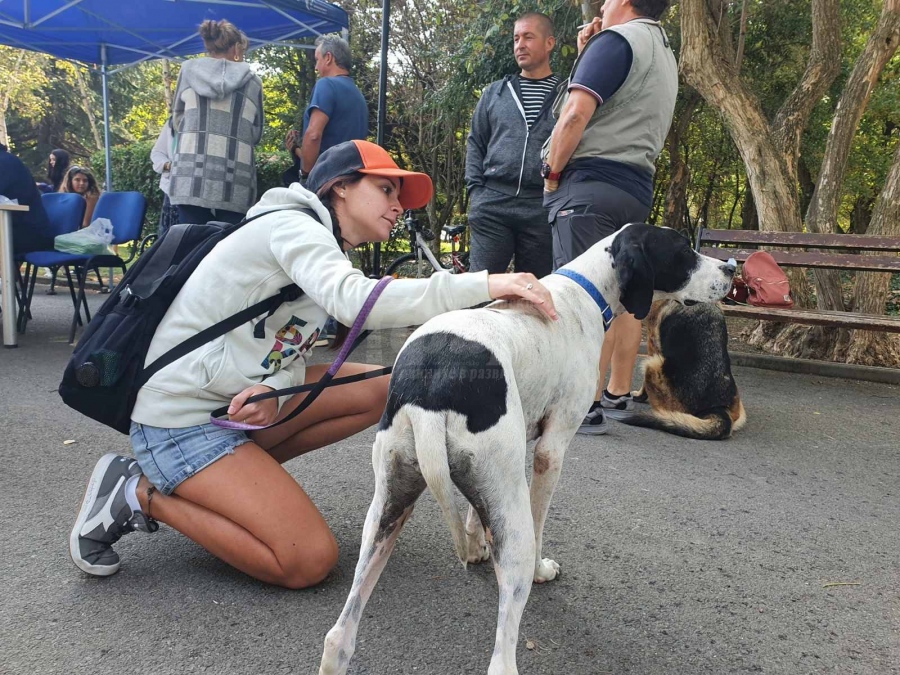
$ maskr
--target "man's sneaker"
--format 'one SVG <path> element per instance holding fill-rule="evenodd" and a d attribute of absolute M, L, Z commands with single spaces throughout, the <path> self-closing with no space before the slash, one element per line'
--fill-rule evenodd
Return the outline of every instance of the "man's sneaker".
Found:
<path fill-rule="evenodd" d="M 630 393 L 621 396 L 615 397 L 610 396 L 606 390 L 604 390 L 601 397 L 600 404 L 608 418 L 618 420 L 631 416 L 634 412 L 634 401 Z"/>
<path fill-rule="evenodd" d="M 635 404 L 647 404 L 649 403 L 648 399 L 648 395 L 645 389 L 644 391 L 636 394 L 632 392 L 632 399 Z"/>
<path fill-rule="evenodd" d="M 110 453 L 103 456 L 95 466 L 86 490 L 82 505 L 69 539 L 70 554 L 75 564 L 86 573 L 99 576 L 108 576 L 118 571 L 120 563 L 118 556 L 111 546 L 124 535 L 136 530 L 151 532 L 158 530 L 158 524 L 139 511 L 133 511 L 126 501 L 125 486 L 129 478 L 141 473 L 138 463 L 133 459 Z"/>
<path fill-rule="evenodd" d="M 598 402 L 594 402 L 589 410 L 577 432 L 578 434 L 591 435 L 601 435 L 606 434 L 608 430 L 608 426 L 603 409 Z"/>

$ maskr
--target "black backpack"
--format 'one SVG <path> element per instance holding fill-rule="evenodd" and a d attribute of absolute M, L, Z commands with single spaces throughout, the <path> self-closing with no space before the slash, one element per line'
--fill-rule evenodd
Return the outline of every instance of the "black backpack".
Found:
<path fill-rule="evenodd" d="M 202 224 L 175 225 L 134 263 L 86 328 L 66 368 L 58 391 L 65 403 L 83 414 L 125 434 L 129 434 L 132 412 L 138 392 L 153 374 L 202 345 L 263 314 L 271 315 L 283 302 L 296 300 L 303 293 L 295 283 L 282 288 L 279 293 L 221 321 L 177 345 L 144 368 L 150 344 L 157 327 L 174 299 L 196 267 L 218 242 L 260 215 L 235 224 L 213 222 Z M 264 336 L 264 319 L 254 329 L 259 338 Z M 303 209 L 305 213 L 319 220 L 314 211 Z"/>

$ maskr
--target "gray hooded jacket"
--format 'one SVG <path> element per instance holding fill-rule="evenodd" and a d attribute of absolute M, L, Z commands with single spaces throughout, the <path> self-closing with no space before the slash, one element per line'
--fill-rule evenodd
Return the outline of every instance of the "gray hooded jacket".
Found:
<path fill-rule="evenodd" d="M 175 95 L 172 120 L 177 142 L 171 169 L 169 196 L 173 205 L 192 205 L 210 209 L 220 209 L 243 213 L 256 201 L 256 173 L 254 159 L 254 146 L 261 140 L 263 125 L 262 82 L 247 63 L 203 57 L 185 62 L 181 68 Z"/>
<path fill-rule="evenodd" d="M 516 94 L 515 80 L 518 74 L 491 83 L 484 91 L 475 109 L 467 145 L 465 178 L 468 190 L 483 186 L 511 196 L 542 197 L 543 181 L 540 175 L 540 152 L 542 144 L 550 137 L 555 121 L 550 113 L 554 96 L 548 96 L 538 117 L 528 130 L 523 108 Z"/>

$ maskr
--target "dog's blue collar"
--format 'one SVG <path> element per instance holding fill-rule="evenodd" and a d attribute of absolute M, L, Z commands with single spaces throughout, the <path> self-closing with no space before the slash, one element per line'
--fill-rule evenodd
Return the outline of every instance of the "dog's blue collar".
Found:
<path fill-rule="evenodd" d="M 613 319 L 613 313 L 611 308 L 599 290 L 592 282 L 582 275 L 569 269 L 562 268 L 555 271 L 555 273 L 566 277 L 574 281 L 578 284 L 591 296 L 602 312 L 604 331 L 608 329 L 609 325 Z"/>

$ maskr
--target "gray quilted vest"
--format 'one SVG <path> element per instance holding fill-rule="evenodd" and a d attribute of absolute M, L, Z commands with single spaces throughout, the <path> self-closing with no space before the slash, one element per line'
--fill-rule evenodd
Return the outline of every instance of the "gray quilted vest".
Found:
<path fill-rule="evenodd" d="M 632 165 L 655 174 L 655 162 L 663 147 L 673 117 L 678 88 L 677 64 L 666 35 L 659 22 L 649 19 L 637 19 L 606 29 L 617 32 L 629 42 L 634 56 L 631 71 L 619 90 L 595 110 L 585 129 L 581 139 L 569 161 L 582 158 L 597 157 Z M 557 119 L 568 98 L 568 80 L 554 102 L 553 113 Z M 542 158 L 547 159 L 550 142 L 549 138 L 543 147 Z M 570 76 L 570 80 L 580 62 L 584 49 L 573 66 Z"/>

